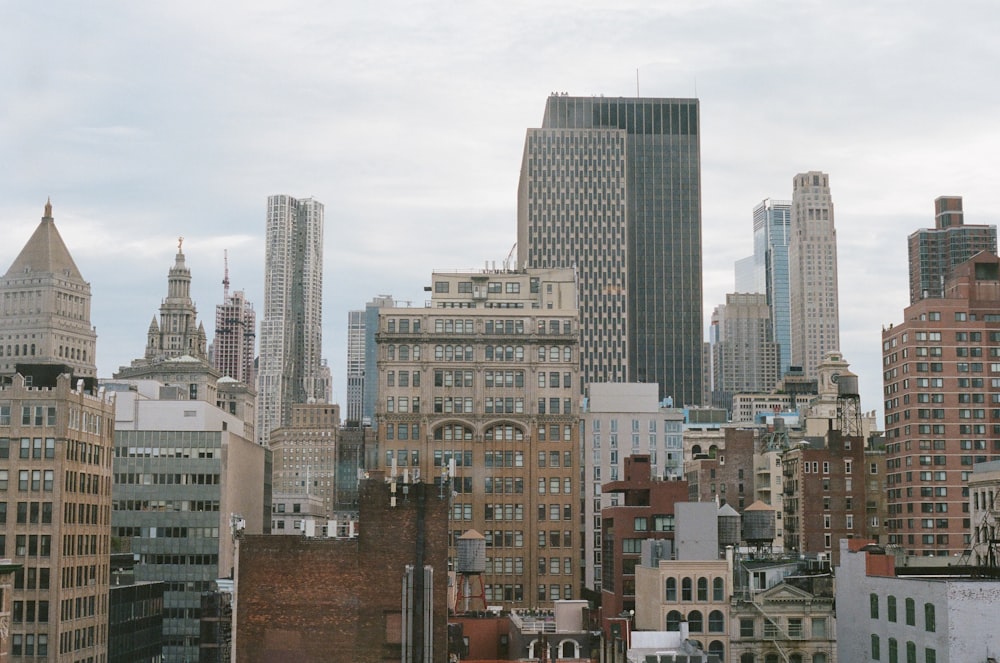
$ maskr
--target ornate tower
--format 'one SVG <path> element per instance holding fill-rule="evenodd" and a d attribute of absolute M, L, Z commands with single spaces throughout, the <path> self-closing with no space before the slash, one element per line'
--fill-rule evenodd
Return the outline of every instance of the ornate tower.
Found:
<path fill-rule="evenodd" d="M 16 364 L 61 364 L 70 366 L 77 377 L 97 377 L 95 356 L 96 332 L 90 322 L 91 286 L 82 276 L 54 224 L 51 202 L 47 203 L 40 223 L 0 282 L 0 374 L 13 375 Z"/>
<path fill-rule="evenodd" d="M 168 295 L 161 303 L 158 323 L 155 315 L 149 327 L 145 358 L 150 361 L 187 355 L 201 360 L 208 361 L 206 333 L 202 324 L 198 322 L 196 307 L 190 296 L 191 272 L 185 264 L 185 257 L 182 251 L 183 238 L 178 238 L 178 250 L 173 267 L 168 271 Z"/>

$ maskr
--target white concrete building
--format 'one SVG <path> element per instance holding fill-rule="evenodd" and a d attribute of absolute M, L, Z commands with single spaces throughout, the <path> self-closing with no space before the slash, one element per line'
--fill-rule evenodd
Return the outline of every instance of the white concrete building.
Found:
<path fill-rule="evenodd" d="M 997 628 L 996 606 L 1000 600 L 1000 579 L 948 573 L 953 567 L 896 567 L 895 557 L 874 546 L 861 547 L 863 540 L 841 540 L 840 564 L 836 571 L 837 647 L 839 660 L 854 663 L 873 661 L 936 663 L 986 663 L 1000 656 L 1000 632 Z"/>

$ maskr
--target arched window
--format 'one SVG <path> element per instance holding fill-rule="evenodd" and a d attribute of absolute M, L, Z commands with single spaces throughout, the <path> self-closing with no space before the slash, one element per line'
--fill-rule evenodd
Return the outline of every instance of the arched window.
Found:
<path fill-rule="evenodd" d="M 702 450 L 700 445 L 696 444 L 694 445 L 693 445 L 691 450 L 692 456 L 698 455 L 702 453 Z"/>
<path fill-rule="evenodd" d="M 666 579 L 665 596 L 665 600 L 671 602 L 677 601 L 677 580 L 673 577 L 669 577 Z"/>
<path fill-rule="evenodd" d="M 710 654 L 716 655 L 720 661 L 725 661 L 724 650 L 724 646 L 722 642 L 718 640 L 710 641 L 708 652 Z"/>
<path fill-rule="evenodd" d="M 549 361 L 559 361 L 559 347 L 554 346 L 549 349 Z"/>
<path fill-rule="evenodd" d="M 713 601 L 724 601 L 724 581 L 722 577 L 718 577 L 713 579 Z"/>
<path fill-rule="evenodd" d="M 721 633 L 725 632 L 725 621 L 723 613 L 718 610 L 712 610 L 709 615 L 709 632 L 716 633 Z"/>
<path fill-rule="evenodd" d="M 924 607 L 925 631 L 930 632 L 935 632 L 936 630 L 935 605 L 931 603 L 925 603 Z"/>
<path fill-rule="evenodd" d="M 870 617 L 873 619 L 878 619 L 879 615 L 879 596 L 875 593 L 870 593 Z"/>
<path fill-rule="evenodd" d="M 888 621 L 893 622 L 897 622 L 897 605 L 895 596 L 891 595 L 887 597 L 887 617 Z"/>
<path fill-rule="evenodd" d="M 756 663 L 756 657 L 754 653 L 750 652 L 746 652 L 741 655 L 740 659 L 740 663 Z"/>
<path fill-rule="evenodd" d="M 465 346 L 464 353 L 465 357 L 465 361 L 473 361 L 473 347 L 470 345 L 467 346 Z"/>
<path fill-rule="evenodd" d="M 700 633 L 704 631 L 703 616 L 699 610 L 695 610 L 688 613 L 688 617 L 689 631 L 692 633 Z"/>
<path fill-rule="evenodd" d="M 692 581 L 690 577 L 686 577 L 682 579 L 682 590 L 681 601 L 692 601 Z"/>
<path fill-rule="evenodd" d="M 560 658 L 571 659 L 579 658 L 579 644 L 573 640 L 565 640 L 559 645 Z"/>
<path fill-rule="evenodd" d="M 905 614 L 906 624 L 910 626 L 915 626 L 915 603 L 914 599 L 910 598 L 905 598 Z"/>
<path fill-rule="evenodd" d="M 888 638 L 888 654 L 890 663 L 898 663 L 898 641 L 894 638 Z"/>
<path fill-rule="evenodd" d="M 572 361 L 572 348 L 569 346 L 565 346 L 563 349 L 563 361 Z"/>
<path fill-rule="evenodd" d="M 670 610 L 666 617 L 666 631 L 680 631 L 680 624 L 682 620 L 682 616 L 680 612 L 676 610 Z"/>
<path fill-rule="evenodd" d="M 911 641 L 907 641 L 905 646 L 906 648 L 906 655 L 907 663 L 916 662 L 916 648 L 915 643 Z"/>
<path fill-rule="evenodd" d="M 871 652 L 870 652 L 872 660 L 880 660 L 880 639 L 878 635 L 872 634 L 870 639 L 871 641 Z"/>
<path fill-rule="evenodd" d="M 789 656 L 789 663 L 803 663 L 802 655 L 798 653 L 794 653 Z"/>
<path fill-rule="evenodd" d="M 444 347 L 441 345 L 436 345 L 434 351 L 434 356 L 435 360 L 443 360 L 444 354 Z"/>
<path fill-rule="evenodd" d="M 700 576 L 697 580 L 697 600 L 703 602 L 708 600 L 708 579 Z"/>
<path fill-rule="evenodd" d="M 419 345 L 414 345 L 413 348 L 413 359 L 415 360 L 419 360 L 420 358 L 421 352 L 421 346 Z"/>

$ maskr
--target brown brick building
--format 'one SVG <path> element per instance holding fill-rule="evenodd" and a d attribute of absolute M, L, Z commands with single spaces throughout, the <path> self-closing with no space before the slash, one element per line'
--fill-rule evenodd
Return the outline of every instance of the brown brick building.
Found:
<path fill-rule="evenodd" d="M 954 556 L 965 550 L 970 544 L 967 485 L 974 463 L 1000 457 L 1000 257 L 985 252 L 951 270 L 941 298 L 924 298 L 905 308 L 903 322 L 882 330 L 888 510 L 887 543 L 899 545 L 914 555 Z"/>
<path fill-rule="evenodd" d="M 378 359 L 378 467 L 399 474 L 418 472 L 426 482 L 439 482 L 445 472 L 453 471 L 453 500 L 450 522 L 452 544 L 471 528 L 486 538 L 486 569 L 483 579 L 486 604 L 514 608 L 548 607 L 556 600 L 579 599 L 582 580 L 580 433 L 579 328 L 575 279 L 573 269 L 434 273 L 430 308 L 380 308 L 376 336 Z"/>
<path fill-rule="evenodd" d="M 829 430 L 825 438 L 807 438 L 783 454 L 782 462 L 784 495 L 784 539 L 787 550 L 800 553 L 824 553 L 832 556 L 834 566 L 839 561 L 839 539 L 861 537 L 864 533 L 864 520 L 866 516 L 866 489 L 865 447 L 863 438 L 843 435 L 837 430 Z"/>
<path fill-rule="evenodd" d="M 413 660 L 435 663 L 447 661 L 447 614 L 448 606 L 447 529 L 448 500 L 440 498 L 437 488 L 427 483 L 387 484 L 381 472 L 373 472 L 360 486 L 360 520 L 363 524 L 359 538 L 346 540 L 280 536 L 247 536 L 240 541 L 237 577 L 236 660 L 242 663 L 320 662 L 373 663 L 403 659 L 405 632 L 412 632 L 410 644 L 416 648 Z M 408 604 L 418 607 L 408 616 L 401 607 Z M 411 572 L 423 568 L 425 573 Z"/>
<path fill-rule="evenodd" d="M 675 503 L 687 501 L 688 487 L 686 481 L 668 481 L 656 479 L 651 475 L 650 455 L 635 455 L 624 458 L 624 480 L 603 484 L 603 493 L 619 493 L 622 497 L 621 506 L 602 508 L 602 607 L 605 615 L 613 616 L 635 608 L 635 568 L 640 562 L 642 541 L 648 539 L 674 540 Z"/>
<path fill-rule="evenodd" d="M 693 460 L 685 462 L 685 476 L 687 480 L 689 501 L 715 501 L 718 495 L 720 504 L 729 504 L 739 512 L 754 501 L 754 455 L 755 433 L 754 429 L 725 427 L 720 431 L 722 435 L 717 448 L 708 447 L 708 452 L 704 454 L 696 454 Z"/>

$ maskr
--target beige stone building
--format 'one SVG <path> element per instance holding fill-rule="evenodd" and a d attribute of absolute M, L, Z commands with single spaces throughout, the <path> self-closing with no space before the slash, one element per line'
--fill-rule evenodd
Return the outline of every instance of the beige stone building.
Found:
<path fill-rule="evenodd" d="M 663 560 L 655 567 L 638 566 L 635 570 L 636 590 L 635 629 L 640 630 L 663 631 L 682 631 L 685 624 L 690 639 L 696 641 L 708 652 L 718 654 L 721 660 L 727 660 L 731 629 L 729 609 L 733 588 L 733 568 L 731 559 L 697 561 Z"/>
<path fill-rule="evenodd" d="M 270 436 L 270 445 L 273 455 L 273 486 L 275 494 L 313 496 L 322 501 L 319 511 L 313 515 L 320 519 L 332 518 L 335 510 L 337 456 L 340 416 L 340 407 L 334 403 L 291 404 L 289 424 L 273 430 Z"/>
<path fill-rule="evenodd" d="M 523 270 L 433 274 L 429 308 L 380 308 L 377 333 L 379 397 L 376 409 L 380 466 L 398 475 L 418 473 L 421 480 L 440 485 L 446 477 L 451 485 L 440 488 L 443 498 L 451 491 L 450 553 L 454 559 L 456 539 L 471 528 L 486 536 L 486 573 L 481 577 L 487 604 L 509 607 L 549 606 L 554 600 L 579 598 L 581 575 L 579 416 L 579 335 L 574 271 L 570 270 Z"/>

